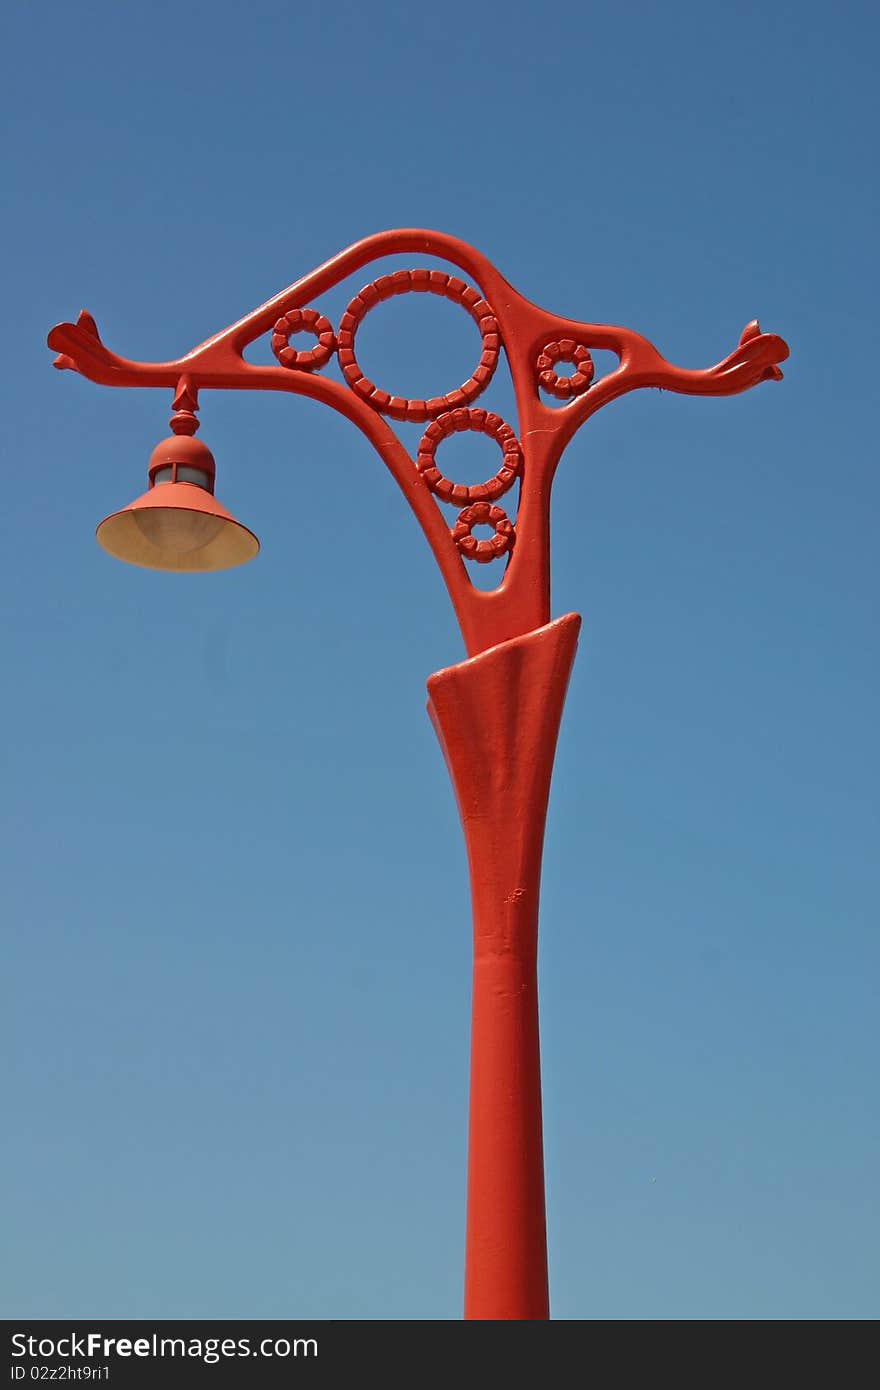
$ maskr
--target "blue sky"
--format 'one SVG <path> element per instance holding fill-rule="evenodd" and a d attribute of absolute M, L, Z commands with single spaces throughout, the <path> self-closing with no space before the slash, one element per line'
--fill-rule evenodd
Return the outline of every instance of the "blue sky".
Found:
<path fill-rule="evenodd" d="M 266 395 L 202 395 L 202 436 L 218 457 L 218 495 L 263 541 L 255 564 L 213 577 L 157 575 L 115 564 L 94 545 L 94 524 L 145 488 L 147 454 L 167 430 L 167 393 L 107 390 L 51 369 L 44 333 L 86 305 L 111 348 L 144 360 L 177 356 L 362 235 L 391 226 L 437 226 L 477 245 L 527 297 L 569 316 L 636 327 L 682 366 L 718 362 L 753 316 L 791 343 L 784 381 L 723 401 L 641 392 L 608 407 L 573 440 L 553 494 L 554 612 L 585 615 L 559 746 L 545 857 L 540 965 L 552 1309 L 562 1319 L 867 1319 L 877 1312 L 877 609 L 875 60 L 879 20 L 869 4 L 567 6 L 374 4 L 54 4 L 7 13 L 2 89 L 7 108 L 5 405 L 2 921 L 7 1141 L 0 1161 L 7 1254 L 0 1293 L 6 1317 L 457 1318 L 461 1300 L 469 970 L 468 898 L 463 847 L 445 772 L 424 712 L 424 678 L 463 654 L 445 594 L 420 534 L 382 466 L 350 424 L 315 403 Z M 474 330 L 440 301 L 372 314 L 361 346 L 377 378 L 411 395 L 446 388 L 470 370 Z M 418 356 L 392 329 L 424 325 Z M 346 291 L 319 305 L 338 317 Z"/>

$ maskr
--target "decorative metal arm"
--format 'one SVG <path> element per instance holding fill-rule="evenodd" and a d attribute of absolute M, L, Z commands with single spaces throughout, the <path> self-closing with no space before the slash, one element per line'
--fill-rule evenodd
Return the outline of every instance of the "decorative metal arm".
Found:
<path fill-rule="evenodd" d="M 761 332 L 756 320 L 746 326 L 736 349 L 718 365 L 697 372 L 672 366 L 643 336 L 624 328 L 584 323 L 550 314 L 519 295 L 484 256 L 456 238 L 431 230 L 398 230 L 376 234 L 358 242 L 178 360 L 161 363 L 130 362 L 104 347 L 93 318 L 83 310 L 76 324 L 61 323 L 47 337 L 58 368 L 75 370 L 99 385 L 178 388 L 185 377 L 187 389 L 255 389 L 289 391 L 322 400 L 350 419 L 371 441 L 398 482 L 424 532 L 448 588 L 469 656 L 540 627 L 550 619 L 549 516 L 551 482 L 565 445 L 595 410 L 630 390 L 650 386 L 692 395 L 730 395 L 783 375 L 778 366 L 789 354 L 782 338 Z M 356 333 L 363 316 L 380 301 L 407 292 L 435 293 L 460 304 L 476 322 L 482 339 L 482 356 L 472 375 L 459 388 L 428 400 L 410 400 L 390 394 L 366 379 L 355 357 Z M 309 302 L 371 262 L 393 254 L 423 254 L 450 262 L 474 281 L 478 289 L 440 270 L 418 269 L 380 276 L 352 299 L 336 330 Z M 469 429 L 490 435 L 502 449 L 501 466 L 493 477 L 474 488 L 455 484 L 442 475 L 435 458 L 447 435 Z M 473 405 L 493 376 L 502 347 L 508 358 L 517 404 L 518 434 L 495 415 Z M 499 587 L 487 593 L 471 585 L 464 561 L 488 562 L 505 555 L 509 558 Z M 389 424 L 389 419 L 427 422 L 415 460 L 410 456 Z M 244 361 L 243 349 L 270 330 L 277 366 L 261 366 Z M 595 382 L 591 350 L 609 350 L 619 357 L 617 369 Z M 519 507 L 514 521 L 495 503 L 520 480 Z M 291 348 L 289 338 L 300 331 L 314 334 L 318 344 L 308 352 Z M 345 384 L 319 374 L 334 353 L 344 374 Z M 462 507 L 454 527 L 448 527 L 437 501 Z M 491 540 L 476 540 L 472 528 L 486 523 L 493 528 Z M 559 362 L 573 365 L 569 377 L 556 373 Z M 542 391 L 565 404 L 550 406 L 541 396 Z"/>

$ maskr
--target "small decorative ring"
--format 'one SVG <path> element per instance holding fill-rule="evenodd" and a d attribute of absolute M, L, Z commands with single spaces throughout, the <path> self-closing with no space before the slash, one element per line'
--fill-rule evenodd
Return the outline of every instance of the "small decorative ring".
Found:
<path fill-rule="evenodd" d="M 519 444 L 511 428 L 496 414 L 480 409 L 465 409 L 461 408 L 441 415 L 429 425 L 420 442 L 416 462 L 418 468 L 429 488 L 441 501 L 458 505 L 479 502 L 489 502 L 499 497 L 512 486 L 521 469 L 522 458 Z M 435 452 L 440 442 L 452 434 L 469 430 L 482 433 L 496 440 L 502 450 L 503 458 L 502 466 L 495 475 L 483 483 L 470 486 L 454 483 L 439 472 L 435 462 Z"/>
<path fill-rule="evenodd" d="M 315 371 L 326 365 L 336 348 L 336 338 L 329 320 L 313 309 L 292 309 L 275 323 L 271 340 L 271 348 L 279 363 L 286 368 L 307 371 Z M 288 345 L 290 336 L 301 331 L 312 332 L 318 339 L 317 347 L 309 351 L 298 351 Z"/>
<path fill-rule="evenodd" d="M 458 278 L 436 270 L 418 269 L 412 271 L 402 270 L 381 277 L 365 287 L 352 299 L 340 321 L 338 337 L 338 359 L 348 384 L 376 410 L 394 419 L 418 422 L 435 418 L 447 411 L 466 406 L 480 394 L 488 384 L 496 367 L 501 342 L 498 324 L 490 307 L 477 291 Z M 410 399 L 392 395 L 379 388 L 364 375 L 355 356 L 355 337 L 358 326 L 369 309 L 386 299 L 410 292 L 437 294 L 462 305 L 474 320 L 481 333 L 482 351 L 479 363 L 470 377 L 456 390 L 428 400 Z"/>
<path fill-rule="evenodd" d="M 465 558 L 481 563 L 488 563 L 513 549 L 515 538 L 515 527 L 501 508 L 481 500 L 463 509 L 451 531 L 451 535 Z M 480 524 L 492 525 L 496 534 L 490 538 L 478 540 L 471 534 L 473 527 Z"/>
<path fill-rule="evenodd" d="M 587 390 L 593 379 L 595 369 L 593 360 L 587 348 L 570 339 L 548 342 L 536 362 L 540 387 L 561 400 L 576 396 Z M 553 369 L 561 361 L 574 364 L 576 371 L 570 376 L 558 376 Z"/>

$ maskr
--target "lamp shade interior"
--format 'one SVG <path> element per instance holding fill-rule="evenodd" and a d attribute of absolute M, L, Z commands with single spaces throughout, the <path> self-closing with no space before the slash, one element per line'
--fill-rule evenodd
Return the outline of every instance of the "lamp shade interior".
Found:
<path fill-rule="evenodd" d="M 203 572 L 237 566 L 255 557 L 259 549 L 257 537 L 239 522 L 204 488 L 188 482 L 175 482 L 155 486 L 123 510 L 108 517 L 97 527 L 96 538 L 101 546 L 116 558 L 141 567 L 177 572 Z"/>

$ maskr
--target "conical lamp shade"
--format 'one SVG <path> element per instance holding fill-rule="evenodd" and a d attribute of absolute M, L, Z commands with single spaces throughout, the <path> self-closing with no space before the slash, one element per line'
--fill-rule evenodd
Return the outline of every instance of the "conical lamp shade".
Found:
<path fill-rule="evenodd" d="M 187 482 L 169 482 L 154 486 L 123 510 L 109 516 L 97 528 L 96 537 L 100 545 L 111 555 L 130 564 L 153 569 L 180 572 L 202 572 L 223 569 L 242 564 L 254 558 L 260 549 L 258 539 L 231 515 L 206 488 Z"/>

